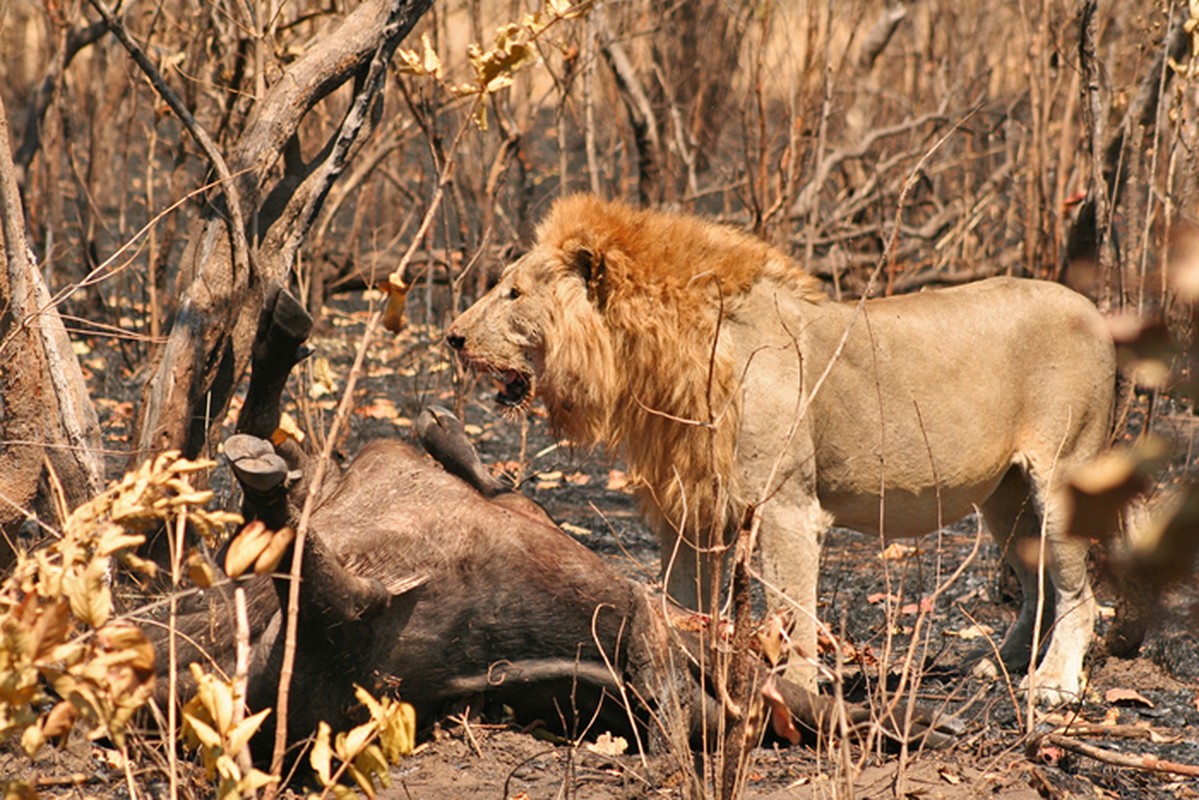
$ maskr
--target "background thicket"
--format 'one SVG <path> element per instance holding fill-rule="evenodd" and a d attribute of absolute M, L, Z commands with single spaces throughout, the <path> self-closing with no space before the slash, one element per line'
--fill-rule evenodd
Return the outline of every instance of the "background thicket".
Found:
<path fill-rule="evenodd" d="M 1112 252 L 1093 291 L 1106 303 L 1140 309 L 1164 303 L 1161 268 L 1173 228 L 1196 213 L 1196 84 L 1164 59 L 1192 71 L 1186 9 L 1177 3 L 923 3 L 917 4 L 638 0 L 597 4 L 588 15 L 555 25 L 533 43 L 540 63 L 488 100 L 487 129 L 454 138 L 470 100 L 449 90 L 473 77 L 465 46 L 474 40 L 489 48 L 496 26 L 533 10 L 517 2 L 434 3 L 417 25 L 442 59 L 443 81 L 404 73 L 395 59 L 371 131 L 324 204 L 301 249 L 296 275 L 312 295 L 360 284 L 394 266 L 451 165 L 446 200 L 419 245 L 456 278 L 467 268 L 482 276 L 525 242 L 550 196 L 586 190 L 703 212 L 745 224 L 792 251 L 846 294 L 860 289 L 895 232 L 878 289 L 888 291 L 999 272 L 1060 277 L 1070 253 L 1099 258 L 1095 232 L 1075 225 L 1099 162 L 1117 206 L 1098 234 Z M 182 251 L 213 180 L 208 160 L 88 4 L 9 1 L 3 8 L 0 74 L 33 254 L 72 329 L 117 338 L 131 366 L 152 361 L 191 277 Z M 299 56 L 327 38 L 352 5 L 164 2 L 123 7 L 119 16 L 193 116 L 226 153 L 243 137 L 261 99 Z M 250 165 L 269 181 L 293 159 L 314 160 L 347 109 L 353 86 L 343 86 L 304 118 L 295 137 Z M 1092 61 L 1082 58 L 1083 30 L 1092 30 Z"/>

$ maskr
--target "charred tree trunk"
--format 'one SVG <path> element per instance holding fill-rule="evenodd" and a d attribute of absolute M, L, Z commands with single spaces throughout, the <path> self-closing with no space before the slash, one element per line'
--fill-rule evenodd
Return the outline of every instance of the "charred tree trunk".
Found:
<path fill-rule="evenodd" d="M 742 0 L 727 3 L 699 0 L 683 3 L 655 0 L 654 7 L 670 34 L 653 38 L 654 60 L 659 67 L 658 95 L 664 107 L 661 123 L 671 118 L 678 155 L 687 169 L 672 168 L 671 172 L 676 180 L 676 189 L 684 185 L 683 179 L 688 171 L 703 172 L 708 169 L 721 130 L 725 122 L 727 102 L 732 89 L 748 21 L 754 12 L 755 6 Z M 667 138 L 668 134 L 664 129 L 659 138 Z"/>
<path fill-rule="evenodd" d="M 28 251 L 16 169 L 11 155 L 7 113 L 0 102 L 0 211 L 3 233 L 2 246 L 3 268 L 0 272 L 0 530 L 5 538 L 0 550 L 0 564 L 6 563 L 19 529 L 29 519 L 57 528 L 70 510 L 100 491 L 104 479 L 97 418 L 64 327 Z"/>
<path fill-rule="evenodd" d="M 1079 63 L 1084 78 L 1084 115 L 1091 166 L 1090 185 L 1067 235 L 1064 264 L 1061 269 L 1061 281 L 1092 297 L 1104 308 L 1121 305 L 1125 300 L 1116 243 L 1116 230 L 1113 222 L 1125 198 L 1125 188 L 1131 160 L 1146 158 L 1145 154 L 1129 149 L 1127 145 L 1139 129 L 1150 129 L 1159 115 L 1162 96 L 1174 74 L 1167 64 L 1183 59 L 1191 46 L 1183 14 L 1177 11 L 1172 16 L 1162 44 L 1145 72 L 1117 130 L 1108 139 L 1101 81 L 1102 74 L 1097 54 L 1097 3 L 1092 0 L 1082 0 L 1079 11 L 1080 29 Z"/>

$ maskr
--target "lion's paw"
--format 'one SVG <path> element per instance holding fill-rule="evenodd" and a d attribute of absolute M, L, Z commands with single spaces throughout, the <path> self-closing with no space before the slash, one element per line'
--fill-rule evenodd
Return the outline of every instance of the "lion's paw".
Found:
<path fill-rule="evenodd" d="M 1030 682 L 1030 676 L 1025 676 L 1020 685 L 1021 694 L 1025 694 L 1033 688 L 1035 702 L 1039 705 L 1047 707 L 1054 707 L 1074 703 L 1078 701 L 1081 695 L 1077 680 L 1068 680 L 1061 676 L 1053 676 L 1038 673 L 1033 676 Z"/>
<path fill-rule="evenodd" d="M 1079 680 L 1068 680 L 1065 676 L 1051 674 L 1045 671 L 1040 671 L 1031 679 L 1025 674 L 1019 685 L 1019 692 L 1025 696 L 1030 687 L 1034 687 L 1035 699 L 1038 705 L 1049 707 L 1076 702 L 1080 696 Z M 973 677 L 984 680 L 998 680 L 1003 678 L 1004 672 L 999 665 L 992 657 L 984 656 L 975 660 L 971 672 Z M 1019 673 L 1011 674 L 1013 681 Z"/>

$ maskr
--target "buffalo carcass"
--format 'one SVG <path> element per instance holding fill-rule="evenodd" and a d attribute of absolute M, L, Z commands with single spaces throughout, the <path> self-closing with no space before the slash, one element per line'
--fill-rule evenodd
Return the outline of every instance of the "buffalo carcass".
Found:
<path fill-rule="evenodd" d="M 619 574 L 599 556 L 561 532 L 536 504 L 497 485 L 480 464 L 455 419 L 442 412 L 425 412 L 418 427 L 448 471 L 399 440 L 371 441 L 321 495 L 311 516 L 303 557 L 298 631 L 288 724 L 291 738 L 307 737 L 323 719 L 338 728 L 353 721 L 354 685 L 396 693 L 414 707 L 425 726 L 454 703 L 475 698 L 503 703 L 521 720 L 539 720 L 571 737 L 610 730 L 648 747 L 694 743 L 718 721 L 721 711 L 699 664 L 697 638 L 670 625 L 673 614 L 658 596 Z M 307 489 L 304 458 L 293 442 L 274 448 L 266 440 L 278 424 L 280 393 L 289 369 L 307 353 L 303 343 L 312 323 L 289 295 L 279 294 L 259 332 L 250 389 L 238 434 L 224 448 L 246 493 L 245 514 L 275 528 L 295 524 Z M 288 580 L 277 576 L 274 593 L 265 579 L 249 583 L 252 622 L 257 638 L 248 691 L 251 710 L 275 705 L 283 647 L 282 610 L 287 604 Z M 799 728 L 815 731 L 830 728 L 832 701 L 774 680 Z M 230 657 L 228 626 L 213 625 L 214 605 L 184 622 L 192 639 Z M 951 735 L 937 724 L 918 724 L 914 734 L 936 745 Z M 850 709 L 850 720 L 869 720 L 867 709 Z"/>

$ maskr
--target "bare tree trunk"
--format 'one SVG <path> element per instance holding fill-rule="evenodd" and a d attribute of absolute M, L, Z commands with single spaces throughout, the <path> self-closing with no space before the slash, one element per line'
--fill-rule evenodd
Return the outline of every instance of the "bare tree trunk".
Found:
<path fill-rule="evenodd" d="M 252 251 L 247 256 L 248 269 L 240 269 L 226 209 L 227 193 L 206 206 L 202 216 L 192 227 L 181 270 L 181 281 L 188 282 L 174 324 L 154 374 L 145 387 L 137 426 L 135 461 L 170 448 L 192 458 L 205 450 L 212 421 L 223 417 L 235 385 L 246 368 L 266 286 L 287 280 L 296 254 L 331 185 L 349 159 L 382 89 L 386 65 L 397 47 L 433 0 L 368 0 L 351 11 L 333 31 L 319 39 L 265 92 L 225 160 L 235 179 Z M 299 156 L 298 128 L 309 110 L 353 77 L 356 96 L 340 127 L 331 133 L 318 155 L 306 164 Z"/>
<path fill-rule="evenodd" d="M 62 323 L 28 251 L 16 167 L 12 159 L 6 109 L 0 101 L 0 212 L 2 216 L 4 269 L 0 271 L 0 529 L 10 550 L 14 535 L 26 519 L 35 518 L 47 525 L 59 527 L 67 513 L 102 489 L 103 467 L 97 418 L 79 366 Z M 7 561 L 5 548 L 0 546 L 0 563 Z"/>
<path fill-rule="evenodd" d="M 629 57 L 604 20 L 597 12 L 595 16 L 600 50 L 612 71 L 629 116 L 638 152 L 638 190 L 640 203 L 646 206 L 656 205 L 663 200 L 662 167 L 663 150 L 659 136 L 660 126 L 648 96 Z"/>

